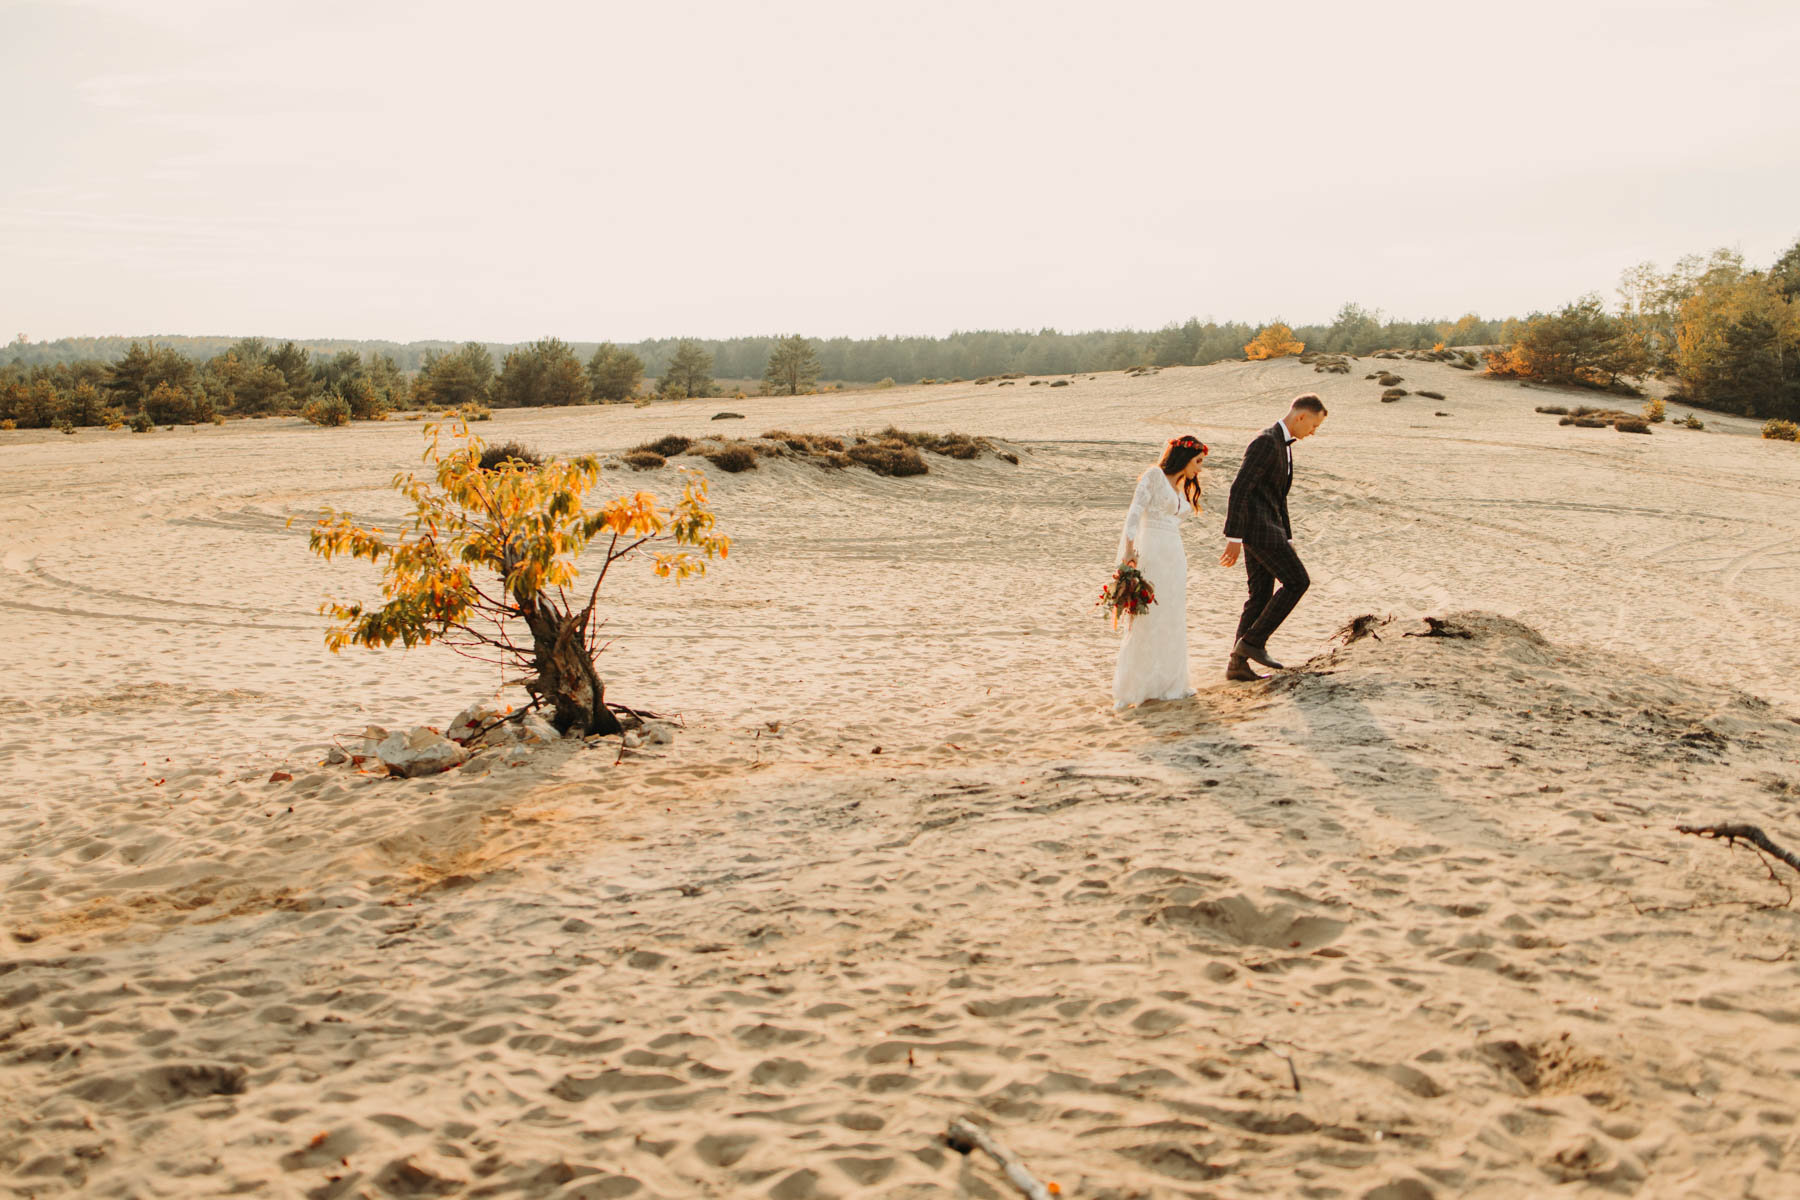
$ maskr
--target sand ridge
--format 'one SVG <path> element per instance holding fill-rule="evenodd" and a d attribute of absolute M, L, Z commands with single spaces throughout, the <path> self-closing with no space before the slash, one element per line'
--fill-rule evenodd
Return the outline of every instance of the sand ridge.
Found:
<path fill-rule="evenodd" d="M 0 1179 L 18 1195 L 1010 1195 L 999 1173 L 938 1141 L 949 1118 L 972 1111 L 1066 1195 L 1530 1195 L 1564 1184 L 1599 1194 L 1777 1196 L 1794 1165 L 1794 912 L 1754 857 L 1673 834 L 1675 823 L 1726 816 L 1787 830 L 1800 777 L 1794 689 L 1796 456 L 1738 430 L 1639 437 L 1560 428 L 1529 410 L 1543 395 L 1412 362 L 1401 372 L 1450 399 L 1380 406 L 1371 385 L 1276 362 L 992 391 L 967 385 L 736 404 L 759 429 L 952 428 L 1009 439 L 1022 464 L 938 462 L 917 481 L 777 463 L 714 483 L 735 551 L 718 576 L 677 591 L 622 579 L 606 666 L 618 686 L 685 718 L 675 745 L 633 758 L 568 746 L 482 775 L 388 782 L 318 765 L 329 736 L 368 721 L 441 723 L 484 685 L 447 655 L 325 656 L 311 605 L 356 581 L 311 561 L 286 517 L 329 503 L 382 514 L 385 480 L 416 453 L 417 425 L 325 431 L 272 422 L 142 437 L 20 437 L 7 546 L 12 776 L 0 807 L 9 954 L 0 967 Z M 1189 429 L 1215 444 L 1211 508 L 1242 445 L 1292 392 L 1318 386 L 1335 415 L 1300 452 L 1294 511 L 1315 586 L 1282 638 L 1304 669 L 1247 689 L 1213 680 L 1242 579 L 1214 568 L 1216 511 L 1188 532 L 1197 699 L 1114 717 L 1107 708 L 1112 639 L 1090 607 L 1136 473 L 1164 437 Z M 494 431 L 558 450 L 617 450 L 664 431 L 707 432 L 714 401 L 651 409 L 499 414 Z M 1365 611 L 1385 619 L 1351 642 L 1337 630 Z M 1428 612 L 1469 637 L 1422 637 Z"/>

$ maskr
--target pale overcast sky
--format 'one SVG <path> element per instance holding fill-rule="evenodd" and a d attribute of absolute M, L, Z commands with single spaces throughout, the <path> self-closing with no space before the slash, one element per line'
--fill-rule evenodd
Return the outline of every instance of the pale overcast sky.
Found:
<path fill-rule="evenodd" d="M 1347 299 L 1409 318 L 1516 314 L 1612 287 L 1625 266 L 1728 245 L 1762 265 L 1800 234 L 1800 2 L 1300 3 L 818 2 L 467 3 L 372 0 L 0 0 L 0 103 L 9 130 L 0 172 L 0 337 L 162 333 L 374 338 L 631 340 L 669 335 L 945 333 L 957 328 L 1151 328 L 1189 316 L 1324 321 Z"/>

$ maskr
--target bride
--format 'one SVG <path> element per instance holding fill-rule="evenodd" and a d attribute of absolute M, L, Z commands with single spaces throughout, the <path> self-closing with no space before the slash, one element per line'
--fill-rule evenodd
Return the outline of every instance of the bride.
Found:
<path fill-rule="evenodd" d="M 1178 519 L 1198 511 L 1201 494 L 1200 471 L 1209 447 L 1189 434 L 1170 440 L 1157 466 L 1144 471 L 1137 485 L 1117 551 L 1120 564 L 1137 566 L 1154 589 L 1155 601 L 1146 611 L 1132 617 L 1119 652 L 1113 686 L 1115 712 L 1147 700 L 1181 699 L 1196 694 L 1189 684 L 1186 615 L 1187 562 Z"/>

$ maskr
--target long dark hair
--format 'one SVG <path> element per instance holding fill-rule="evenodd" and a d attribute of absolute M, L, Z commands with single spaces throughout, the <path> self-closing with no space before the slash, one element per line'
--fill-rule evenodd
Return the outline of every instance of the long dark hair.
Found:
<path fill-rule="evenodd" d="M 1174 475 L 1184 470 L 1195 457 L 1202 457 L 1208 453 L 1207 445 L 1191 435 L 1184 434 L 1169 441 L 1158 465 L 1165 475 Z M 1196 477 L 1183 481 L 1182 487 L 1191 506 L 1198 512 L 1203 491 L 1200 478 Z"/>

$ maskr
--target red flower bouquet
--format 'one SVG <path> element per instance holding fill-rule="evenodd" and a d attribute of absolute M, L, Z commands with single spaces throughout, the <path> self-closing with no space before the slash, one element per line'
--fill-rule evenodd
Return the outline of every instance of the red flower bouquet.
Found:
<path fill-rule="evenodd" d="M 1102 590 L 1096 606 L 1110 610 L 1112 625 L 1116 630 L 1121 616 L 1132 617 L 1147 610 L 1155 601 L 1154 589 L 1149 581 L 1135 566 L 1123 565 L 1116 570 L 1110 581 Z"/>

